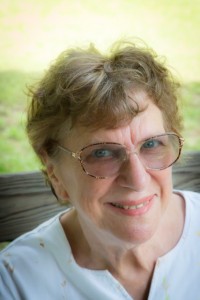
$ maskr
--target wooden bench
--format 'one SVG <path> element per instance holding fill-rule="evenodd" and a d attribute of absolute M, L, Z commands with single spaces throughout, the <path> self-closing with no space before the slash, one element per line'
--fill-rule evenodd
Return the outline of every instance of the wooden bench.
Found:
<path fill-rule="evenodd" d="M 67 206 L 62 206 L 57 200 L 47 185 L 41 172 L 32 172 L 30 173 L 21 173 L 0 175 L 0 242 L 11 241 L 23 233 L 32 229 L 39 224 L 61 211 L 67 208 Z M 200 192 L 200 152 L 188 152 L 183 155 L 181 161 L 176 164 L 173 168 L 174 189 L 180 189 L 191 190 Z"/>

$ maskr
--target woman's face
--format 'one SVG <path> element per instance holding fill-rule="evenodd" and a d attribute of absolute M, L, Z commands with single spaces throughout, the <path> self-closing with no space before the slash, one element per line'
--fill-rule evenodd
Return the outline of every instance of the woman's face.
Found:
<path fill-rule="evenodd" d="M 159 227 L 162 221 L 168 203 L 172 196 L 172 188 L 171 167 L 161 171 L 146 170 L 136 154 L 130 155 L 130 159 L 122 166 L 118 174 L 112 178 L 102 179 L 96 179 L 87 175 L 82 169 L 79 161 L 75 159 L 66 153 L 62 152 L 59 161 L 54 165 L 54 170 L 60 190 L 62 195 L 66 194 L 73 205 L 75 206 L 81 226 L 85 235 L 89 235 L 91 239 L 97 238 L 114 244 L 124 242 L 134 244 L 140 244 L 150 239 Z M 62 145 L 75 152 L 90 144 L 101 142 L 114 142 L 123 144 L 130 149 L 134 148 L 134 145 L 145 139 L 165 132 L 162 115 L 159 109 L 149 100 L 148 107 L 134 118 L 130 124 L 116 129 L 101 129 L 93 132 L 83 127 L 77 127 L 72 130 L 69 138 Z"/>

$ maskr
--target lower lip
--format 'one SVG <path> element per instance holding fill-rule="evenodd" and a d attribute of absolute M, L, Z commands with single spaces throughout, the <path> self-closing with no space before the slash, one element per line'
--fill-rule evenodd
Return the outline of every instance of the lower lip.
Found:
<path fill-rule="evenodd" d="M 113 211 L 114 210 L 116 212 L 120 213 L 124 215 L 131 216 L 137 216 L 142 215 L 148 212 L 152 206 L 154 201 L 153 200 L 155 196 L 156 195 L 152 195 L 152 196 L 147 198 L 143 201 L 145 202 L 149 201 L 148 202 L 147 204 L 140 208 L 134 209 L 125 209 L 118 207 L 114 206 L 111 204 L 109 204 L 109 205 Z"/>

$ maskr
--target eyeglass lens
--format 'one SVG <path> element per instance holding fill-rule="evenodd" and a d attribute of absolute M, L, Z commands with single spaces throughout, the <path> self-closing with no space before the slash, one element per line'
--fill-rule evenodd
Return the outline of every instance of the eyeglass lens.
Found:
<path fill-rule="evenodd" d="M 82 166 L 85 172 L 93 176 L 100 177 L 110 177 L 118 173 L 122 165 L 128 158 L 132 153 L 136 153 L 143 164 L 147 169 L 159 170 L 167 168 L 175 162 L 179 156 L 180 150 L 180 144 L 179 137 L 174 134 L 166 134 L 155 137 L 149 139 L 142 142 L 135 146 L 133 151 L 129 151 L 123 145 L 112 143 L 106 143 L 91 145 L 85 148 L 81 152 L 81 160 Z"/>

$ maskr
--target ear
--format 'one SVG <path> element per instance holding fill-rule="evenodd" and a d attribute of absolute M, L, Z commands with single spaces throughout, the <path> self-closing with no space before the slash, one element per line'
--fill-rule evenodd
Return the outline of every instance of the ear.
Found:
<path fill-rule="evenodd" d="M 69 196 L 64 186 L 60 175 L 58 169 L 56 162 L 55 162 L 50 158 L 49 157 L 47 153 L 46 152 L 42 154 L 42 158 L 43 162 L 46 167 L 47 174 L 50 181 L 59 200 L 60 200 L 63 202 L 68 202 L 69 200 Z"/>

